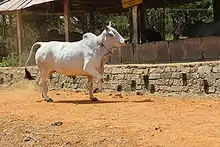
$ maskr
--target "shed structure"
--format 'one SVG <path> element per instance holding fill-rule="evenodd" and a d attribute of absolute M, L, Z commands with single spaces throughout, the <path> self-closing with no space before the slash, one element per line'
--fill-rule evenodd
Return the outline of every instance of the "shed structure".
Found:
<path fill-rule="evenodd" d="M 99 11 L 97 12 L 107 13 L 124 12 L 132 9 L 133 35 L 133 44 L 136 45 L 138 44 L 138 16 L 140 12 L 139 5 L 135 5 L 129 8 L 123 9 L 122 4 L 122 0 L 110 0 L 106 1 L 100 0 L 0 0 L 0 13 L 5 14 L 13 12 L 16 13 L 17 31 L 18 48 L 19 54 L 19 63 L 21 66 L 21 55 L 22 51 L 21 40 L 21 24 L 20 13 L 23 9 L 27 12 L 34 13 L 57 14 L 64 15 L 65 25 L 65 40 L 69 42 L 69 16 L 76 15 L 81 13 Z M 180 5 L 186 3 L 200 1 L 198 0 L 142 0 L 141 7 L 146 8 L 161 8 L 168 7 L 176 5 Z M 220 12 L 216 12 L 216 14 L 220 14 Z M 216 2 L 218 0 L 212 0 Z M 220 11 L 220 9 L 217 10 Z"/>

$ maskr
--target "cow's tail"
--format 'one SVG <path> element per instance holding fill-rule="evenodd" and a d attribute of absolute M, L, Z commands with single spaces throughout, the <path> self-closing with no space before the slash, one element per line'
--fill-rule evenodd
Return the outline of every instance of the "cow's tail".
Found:
<path fill-rule="evenodd" d="M 23 78 L 30 80 L 34 80 L 35 78 L 36 77 L 31 75 L 31 74 L 27 69 L 27 65 L 31 57 L 34 50 L 34 49 L 38 49 L 41 45 L 40 43 L 35 43 L 31 48 L 31 50 L 29 54 L 29 56 L 26 62 L 25 63 L 25 77 Z"/>

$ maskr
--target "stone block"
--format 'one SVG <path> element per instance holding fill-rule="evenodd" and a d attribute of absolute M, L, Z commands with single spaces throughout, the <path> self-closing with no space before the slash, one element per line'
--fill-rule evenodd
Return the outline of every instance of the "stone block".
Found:
<path fill-rule="evenodd" d="M 220 79 L 220 73 L 211 73 L 209 76 L 210 78 L 215 79 Z"/>
<path fill-rule="evenodd" d="M 141 84 L 140 86 L 139 84 L 136 88 L 136 90 L 141 90 L 142 88 Z"/>
<path fill-rule="evenodd" d="M 208 89 L 208 93 L 211 94 L 215 93 L 216 89 L 216 87 L 212 86 L 214 87 L 209 87 Z"/>
<path fill-rule="evenodd" d="M 177 72 L 177 67 L 171 67 L 171 71 L 173 72 Z"/>
<path fill-rule="evenodd" d="M 181 71 L 182 72 L 187 73 L 191 73 L 192 71 L 193 70 L 189 67 L 180 67 Z"/>
<path fill-rule="evenodd" d="M 141 76 L 138 74 L 132 74 L 131 77 L 132 80 L 136 80 L 141 79 Z"/>
<path fill-rule="evenodd" d="M 182 86 L 182 84 L 181 80 L 177 79 L 174 79 L 173 82 L 173 84 L 171 85 L 176 86 Z"/>
<path fill-rule="evenodd" d="M 133 72 L 133 74 L 143 74 L 145 70 L 143 69 L 134 69 Z"/>
<path fill-rule="evenodd" d="M 158 84 L 157 83 L 157 80 L 149 80 L 149 85 L 153 84 L 154 85 Z"/>
<path fill-rule="evenodd" d="M 130 74 L 126 74 L 125 76 L 125 80 L 131 80 L 132 75 Z"/>
<path fill-rule="evenodd" d="M 169 86 L 173 85 L 174 79 L 169 79 L 168 84 Z"/>
<path fill-rule="evenodd" d="M 150 68 L 146 68 L 145 70 L 144 68 L 144 73 L 142 74 L 149 74 L 150 72 Z"/>
<path fill-rule="evenodd" d="M 199 78 L 199 74 L 197 73 L 187 73 L 187 79 L 198 79 Z"/>
<path fill-rule="evenodd" d="M 107 66 L 104 70 L 104 73 L 108 74 L 112 72 L 112 68 L 108 67 Z"/>
<path fill-rule="evenodd" d="M 121 70 L 123 74 L 131 74 L 133 71 L 133 69 L 128 68 L 124 68 Z"/>
<path fill-rule="evenodd" d="M 165 67 L 160 67 L 156 68 L 157 69 L 153 72 L 158 73 L 163 73 L 165 71 Z"/>
<path fill-rule="evenodd" d="M 165 85 L 166 84 L 166 80 L 162 79 L 158 79 L 156 82 L 156 85 Z"/>
<path fill-rule="evenodd" d="M 219 87 L 220 87 L 220 79 L 219 79 L 215 81 L 214 86 Z"/>
<path fill-rule="evenodd" d="M 149 79 L 151 80 L 158 79 L 161 77 L 161 74 L 157 73 L 153 73 L 149 75 Z"/>
<path fill-rule="evenodd" d="M 202 78 L 206 75 L 211 73 L 211 71 L 212 67 L 205 65 L 206 66 L 201 66 L 199 67 L 197 72 L 198 72 L 200 77 Z"/>
<path fill-rule="evenodd" d="M 119 75 L 115 75 L 115 79 L 119 80 L 124 79 L 125 75 L 124 77 L 124 74 L 117 74 Z"/>
<path fill-rule="evenodd" d="M 150 68 L 149 71 L 149 73 L 152 73 L 156 71 L 156 68 Z"/>
<path fill-rule="evenodd" d="M 171 92 L 187 92 L 188 91 L 188 87 L 178 86 L 171 86 L 170 89 Z"/>
<path fill-rule="evenodd" d="M 216 67 L 213 67 L 212 72 L 216 73 L 220 73 L 220 66 Z"/>
<path fill-rule="evenodd" d="M 114 74 L 121 74 L 122 73 L 122 69 L 120 68 L 113 68 L 111 73 Z"/>
<path fill-rule="evenodd" d="M 171 78 L 172 76 L 172 72 L 165 72 L 167 73 L 162 73 L 161 76 L 162 78 L 167 79 Z"/>
<path fill-rule="evenodd" d="M 177 79 L 181 78 L 182 74 L 183 73 L 177 72 L 173 72 L 172 74 L 172 78 Z"/>
<path fill-rule="evenodd" d="M 137 85 L 138 84 L 142 84 L 142 80 L 140 78 L 136 80 Z"/>
<path fill-rule="evenodd" d="M 171 72 L 171 67 L 165 67 L 164 72 Z"/>

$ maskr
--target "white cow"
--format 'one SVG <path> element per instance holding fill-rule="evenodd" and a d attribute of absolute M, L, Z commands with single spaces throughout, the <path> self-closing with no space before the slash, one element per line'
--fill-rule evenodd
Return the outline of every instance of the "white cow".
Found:
<path fill-rule="evenodd" d="M 66 75 L 79 75 L 88 77 L 88 82 L 89 98 L 93 101 L 98 101 L 98 99 L 94 97 L 93 92 L 92 94 L 93 80 L 94 78 L 99 81 L 103 81 L 103 77 L 102 75 L 104 71 L 104 67 L 103 62 L 104 64 L 108 55 L 113 53 L 115 48 L 117 48 L 125 44 L 125 39 L 109 24 L 103 32 L 99 36 L 89 33 L 84 34 L 82 40 L 75 42 L 60 42 L 56 41 L 44 42 L 38 42 L 33 45 L 31 49 L 30 54 L 25 64 L 25 78 L 32 79 L 30 72 L 26 68 L 29 60 L 30 60 L 33 51 L 36 46 L 38 46 L 35 56 L 35 61 L 38 67 L 39 73 L 37 80 L 38 84 L 39 84 L 42 95 L 45 101 L 50 102 L 54 101 L 47 95 L 48 89 L 48 85 L 47 87 L 49 75 L 55 72 Z"/>

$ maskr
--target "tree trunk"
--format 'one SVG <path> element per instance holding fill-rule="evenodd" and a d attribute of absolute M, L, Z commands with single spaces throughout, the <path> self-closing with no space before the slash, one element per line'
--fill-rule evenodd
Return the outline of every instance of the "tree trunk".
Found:
<path fill-rule="evenodd" d="M 214 22 L 220 21 L 220 0 L 213 0 L 213 4 L 214 18 Z"/>

